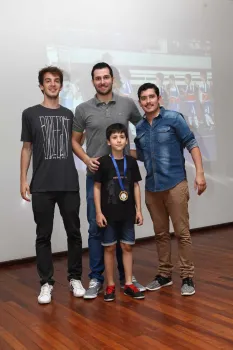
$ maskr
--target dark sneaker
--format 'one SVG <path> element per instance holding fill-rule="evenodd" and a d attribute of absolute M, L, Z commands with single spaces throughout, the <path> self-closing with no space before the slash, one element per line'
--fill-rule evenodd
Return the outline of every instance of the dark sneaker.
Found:
<path fill-rule="evenodd" d="M 124 290 L 124 294 L 132 297 L 135 299 L 144 299 L 145 297 L 144 293 L 140 291 L 139 290 L 134 284 L 130 284 L 132 285 L 125 285 Z"/>
<path fill-rule="evenodd" d="M 153 281 L 149 283 L 146 287 L 147 290 L 154 291 L 159 289 L 163 287 L 169 286 L 173 284 L 171 277 L 164 277 L 160 275 L 157 275 Z"/>
<path fill-rule="evenodd" d="M 108 301 L 114 301 L 115 299 L 115 285 L 113 286 L 107 286 L 106 290 L 104 294 L 104 301 L 110 302 Z"/>
<path fill-rule="evenodd" d="M 132 276 L 132 282 L 138 290 L 142 292 L 146 291 L 146 288 L 142 285 L 136 280 L 135 276 Z M 125 285 L 125 279 L 121 279 L 123 280 L 120 280 L 120 287 L 123 289 Z"/>
<path fill-rule="evenodd" d="M 195 294 L 195 288 L 192 278 L 188 277 L 189 278 L 186 278 L 182 280 L 181 295 L 186 296 L 190 296 L 194 294 Z"/>

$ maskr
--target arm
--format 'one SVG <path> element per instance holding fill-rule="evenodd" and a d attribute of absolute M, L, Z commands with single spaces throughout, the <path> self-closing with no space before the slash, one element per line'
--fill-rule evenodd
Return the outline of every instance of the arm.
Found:
<path fill-rule="evenodd" d="M 32 143 L 30 142 L 23 142 L 23 146 L 21 151 L 20 170 L 20 190 L 21 196 L 24 200 L 29 201 L 30 201 L 30 198 L 27 196 L 30 196 L 30 188 L 27 182 L 27 174 L 31 159 L 32 149 Z"/>
<path fill-rule="evenodd" d="M 84 142 L 84 138 L 86 137 L 85 128 L 86 130 L 85 111 L 82 107 L 83 106 L 77 106 L 75 112 L 75 116 L 73 120 L 72 144 L 73 151 L 77 157 L 78 157 L 86 164 L 88 168 L 91 172 L 96 172 L 94 171 L 98 170 L 99 162 L 96 160 L 99 158 L 90 158 L 83 149 L 82 146 Z"/>
<path fill-rule="evenodd" d="M 142 118 L 141 114 L 135 103 L 132 99 L 130 99 L 132 104 L 130 116 L 129 122 L 130 121 L 135 127 L 137 124 Z"/>
<path fill-rule="evenodd" d="M 94 185 L 94 200 L 96 212 L 96 221 L 98 226 L 100 227 L 104 227 L 107 225 L 107 221 L 103 214 L 102 215 L 101 206 L 101 183 L 97 182 L 95 182 Z"/>
<path fill-rule="evenodd" d="M 131 156 L 137 160 L 137 151 L 132 149 L 130 149 L 130 156 Z"/>
<path fill-rule="evenodd" d="M 136 183 L 135 181 L 134 186 L 134 194 L 136 209 L 136 222 L 138 226 L 141 226 L 143 223 L 143 218 L 141 210 L 141 198 L 140 187 L 137 181 Z"/>
<path fill-rule="evenodd" d="M 193 147 L 190 152 L 196 169 L 196 175 L 194 183 L 194 187 L 196 191 L 197 189 L 197 194 L 200 195 L 206 190 L 207 186 L 204 174 L 204 171 L 202 162 L 202 158 L 201 153 L 199 147 Z"/>
<path fill-rule="evenodd" d="M 80 145 L 81 145 L 82 147 L 85 142 L 86 136 L 86 132 L 83 132 L 83 133 Z"/>
<path fill-rule="evenodd" d="M 198 144 L 195 137 L 193 133 L 190 129 L 187 123 L 182 114 L 178 113 L 177 113 L 174 125 L 175 129 L 175 131 L 181 143 L 184 148 L 188 148 L 187 149 L 190 153 L 193 147 L 198 147 Z"/>
<path fill-rule="evenodd" d="M 85 152 L 82 147 L 82 142 L 84 137 L 84 133 L 83 132 L 79 132 L 73 131 L 72 134 L 72 147 L 73 151 L 77 157 L 81 159 L 86 165 L 89 159 L 88 155 Z"/>
<path fill-rule="evenodd" d="M 140 142 L 138 137 L 137 136 L 134 140 L 135 146 L 136 146 L 136 150 L 130 149 L 130 155 L 134 158 L 142 162 L 144 162 L 144 156 L 143 151 L 140 145 Z"/>
<path fill-rule="evenodd" d="M 89 157 L 83 149 L 82 146 L 84 134 L 83 132 L 72 131 L 72 146 L 74 154 L 84 162 L 87 166 L 91 172 L 96 172 L 94 171 L 98 170 L 99 165 L 98 158 L 93 158 Z"/>
<path fill-rule="evenodd" d="M 194 135 L 192 131 L 190 129 L 185 120 L 181 114 L 180 113 L 177 117 L 176 122 L 176 132 L 181 141 L 183 145 L 183 147 L 186 147 L 191 154 L 196 170 L 196 175 L 194 185 L 195 191 L 197 188 L 198 192 L 197 190 L 198 195 L 200 195 L 204 192 L 206 188 L 206 184 L 202 162 L 202 158 L 201 153 Z"/>

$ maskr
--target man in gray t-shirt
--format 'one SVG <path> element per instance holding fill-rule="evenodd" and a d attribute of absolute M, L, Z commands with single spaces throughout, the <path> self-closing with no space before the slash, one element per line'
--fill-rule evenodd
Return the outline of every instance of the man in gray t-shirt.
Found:
<path fill-rule="evenodd" d="M 112 68 L 106 63 L 102 62 L 95 65 L 92 70 L 92 81 L 96 91 L 96 95 L 92 99 L 77 106 L 73 126 L 72 144 L 74 153 L 87 165 L 86 194 L 87 204 L 87 213 L 89 225 L 89 237 L 88 241 L 90 260 L 90 282 L 89 287 L 84 296 L 85 299 L 92 299 L 96 297 L 102 288 L 104 265 L 103 248 L 101 245 L 101 236 L 96 221 L 96 217 L 93 192 L 94 182 L 93 174 L 97 170 L 99 165 L 98 158 L 111 152 L 106 141 L 106 128 L 113 123 L 121 123 L 127 127 L 129 122 L 135 125 L 140 121 L 142 117 L 133 100 L 127 97 L 117 95 L 112 93 L 113 79 L 113 75 Z M 124 285 L 124 270 L 122 260 L 122 253 L 119 246 L 117 252 L 118 267 L 121 284 Z M 81 146 L 84 130 L 86 134 L 86 153 Z M 142 291 L 146 289 L 137 282 L 133 277 L 133 283 Z"/>

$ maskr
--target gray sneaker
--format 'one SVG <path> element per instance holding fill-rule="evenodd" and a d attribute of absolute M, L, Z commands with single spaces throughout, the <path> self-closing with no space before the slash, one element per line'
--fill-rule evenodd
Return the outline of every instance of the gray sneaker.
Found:
<path fill-rule="evenodd" d="M 173 284 L 171 277 L 164 277 L 160 275 L 157 275 L 153 281 L 149 283 L 146 287 L 146 289 L 150 291 L 154 291 L 159 289 L 163 287 L 169 286 Z"/>
<path fill-rule="evenodd" d="M 99 293 L 102 292 L 103 288 L 103 286 L 101 282 L 100 282 L 95 278 L 90 280 L 88 289 L 86 291 L 83 297 L 85 299 L 92 299 L 96 298 Z"/>
<path fill-rule="evenodd" d="M 194 294 L 195 294 L 195 288 L 192 278 L 188 277 L 189 278 L 186 278 L 182 280 L 181 295 L 184 296 L 190 296 Z"/>
<path fill-rule="evenodd" d="M 132 282 L 137 289 L 141 292 L 145 292 L 146 290 L 147 289 L 136 280 L 135 276 L 132 276 Z"/>
<path fill-rule="evenodd" d="M 145 290 L 147 289 L 136 280 L 135 276 L 132 276 L 132 282 L 137 289 L 141 292 L 147 291 Z M 123 289 L 125 285 L 125 278 L 124 280 L 120 280 L 120 287 Z"/>

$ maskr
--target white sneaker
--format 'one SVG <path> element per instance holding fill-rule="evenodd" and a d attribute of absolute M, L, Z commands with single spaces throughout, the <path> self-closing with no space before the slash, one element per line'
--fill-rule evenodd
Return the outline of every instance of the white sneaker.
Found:
<path fill-rule="evenodd" d="M 51 301 L 53 286 L 47 283 L 41 286 L 41 288 L 40 295 L 39 293 L 38 299 L 38 303 L 41 304 L 47 304 L 51 302 Z"/>
<path fill-rule="evenodd" d="M 74 293 L 72 294 L 76 297 L 83 297 L 86 291 L 85 290 L 82 284 L 81 280 L 79 280 L 71 279 L 70 282 L 70 290 Z"/>

